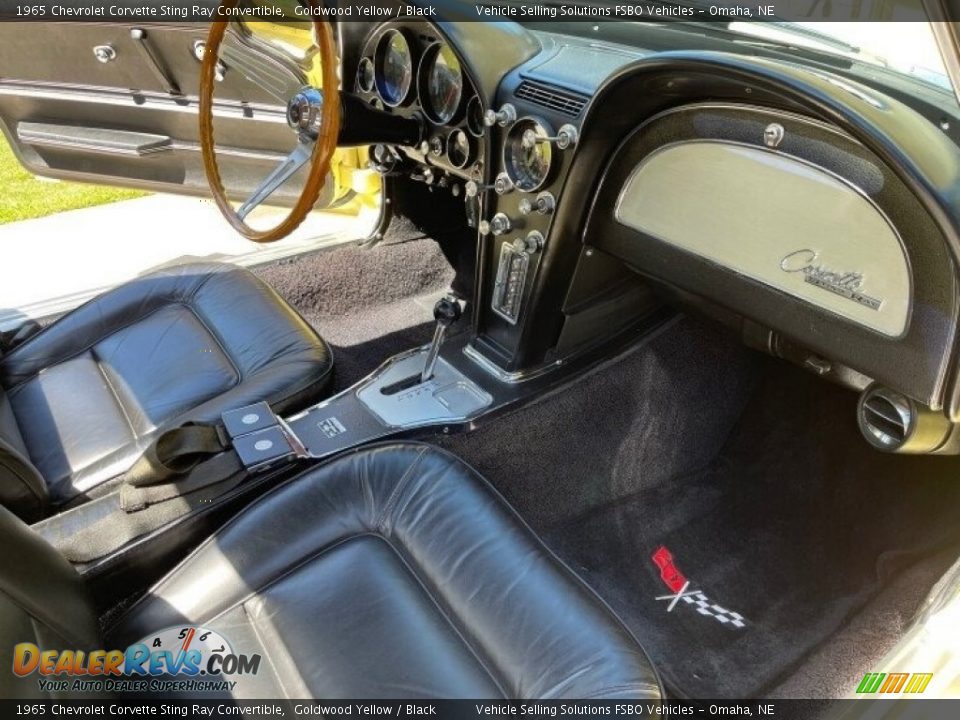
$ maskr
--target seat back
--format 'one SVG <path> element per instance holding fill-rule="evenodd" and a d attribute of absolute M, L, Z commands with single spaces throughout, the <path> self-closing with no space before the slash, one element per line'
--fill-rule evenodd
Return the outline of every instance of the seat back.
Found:
<path fill-rule="evenodd" d="M 48 493 L 45 480 L 31 462 L 21 436 L 17 422 L 6 394 L 0 386 L 0 505 L 8 508 L 25 520 L 35 521 L 45 516 L 48 503 Z"/>
<path fill-rule="evenodd" d="M 53 680 L 53 675 L 45 678 L 36 672 L 20 677 L 13 673 L 15 646 L 29 642 L 41 650 L 81 650 L 88 652 L 98 648 L 101 644 L 97 618 L 80 575 L 53 547 L 8 510 L 0 506 L 0 544 L 3 548 L 3 560 L 0 564 L 0 698 L 65 697 L 71 693 L 43 691 L 38 681 L 42 679 Z"/>

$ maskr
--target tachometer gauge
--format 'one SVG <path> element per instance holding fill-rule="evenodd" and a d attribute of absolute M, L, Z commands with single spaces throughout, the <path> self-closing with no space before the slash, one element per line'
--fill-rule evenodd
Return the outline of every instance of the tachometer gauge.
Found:
<path fill-rule="evenodd" d="M 466 118 L 467 126 L 471 134 L 477 137 L 483 137 L 485 130 L 483 115 L 484 111 L 479 96 L 474 96 L 467 102 L 466 113 Z"/>
<path fill-rule="evenodd" d="M 504 147 L 504 158 L 505 172 L 518 190 L 530 192 L 540 189 L 549 177 L 552 164 L 552 145 L 548 139 L 553 135 L 544 124 L 532 118 L 523 118 L 514 123 L 508 132 Z"/>
<path fill-rule="evenodd" d="M 467 166 L 473 155 L 473 149 L 470 137 L 463 130 L 455 130 L 449 136 L 447 140 L 447 156 L 450 162 L 456 167 L 461 169 Z"/>
<path fill-rule="evenodd" d="M 376 74 L 374 63 L 369 57 L 364 57 L 360 62 L 357 74 L 357 79 L 358 85 L 363 92 L 370 92 L 374 89 Z"/>
<path fill-rule="evenodd" d="M 384 103 L 390 106 L 398 106 L 407 99 L 413 82 L 413 60 L 409 42 L 399 30 L 391 29 L 382 36 L 377 45 L 375 67 L 375 79 L 377 90 Z"/>
<path fill-rule="evenodd" d="M 418 76 L 420 102 L 427 116 L 436 124 L 446 124 L 453 119 L 460 107 L 463 90 L 463 77 L 460 64 L 453 51 L 447 44 L 437 42 L 430 46 L 423 55 Z"/>

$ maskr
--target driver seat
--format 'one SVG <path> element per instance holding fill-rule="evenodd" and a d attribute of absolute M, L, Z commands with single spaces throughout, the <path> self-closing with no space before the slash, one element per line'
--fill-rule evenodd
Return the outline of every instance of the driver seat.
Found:
<path fill-rule="evenodd" d="M 249 271 L 228 264 L 206 263 L 175 266 L 145 275 L 91 300 L 0 356 L 0 503 L 29 522 L 101 494 L 128 470 L 159 433 L 187 422 L 217 422 L 223 411 L 267 400 L 279 412 L 290 412 L 319 399 L 331 378 L 333 363 L 329 347 L 289 305 Z"/>

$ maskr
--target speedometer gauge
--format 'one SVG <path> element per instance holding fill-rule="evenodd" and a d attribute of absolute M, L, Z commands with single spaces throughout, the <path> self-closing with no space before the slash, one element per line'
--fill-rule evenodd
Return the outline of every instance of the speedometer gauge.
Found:
<path fill-rule="evenodd" d="M 436 124 L 445 124 L 451 121 L 459 110 L 463 89 L 463 77 L 460 63 L 452 50 L 447 44 L 437 42 L 431 45 L 423 55 L 418 76 L 420 102 L 429 118 Z"/>
<path fill-rule="evenodd" d="M 504 148 L 504 159 L 505 171 L 517 189 L 526 192 L 536 191 L 547 181 L 552 165 L 552 145 L 549 139 L 552 134 L 544 124 L 532 118 L 523 118 L 514 123 L 508 132 Z"/>
<path fill-rule="evenodd" d="M 391 29 L 383 35 L 377 45 L 375 66 L 377 90 L 384 103 L 390 106 L 398 106 L 407 99 L 413 82 L 413 60 L 409 42 L 399 30 Z"/>

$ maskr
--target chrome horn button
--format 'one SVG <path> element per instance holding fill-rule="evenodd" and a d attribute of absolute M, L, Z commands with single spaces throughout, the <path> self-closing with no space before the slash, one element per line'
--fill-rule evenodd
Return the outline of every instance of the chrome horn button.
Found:
<path fill-rule="evenodd" d="M 290 127 L 311 140 L 316 140 L 319 136 L 324 98 L 321 90 L 309 86 L 303 88 L 288 101 L 287 108 L 287 121 Z"/>

